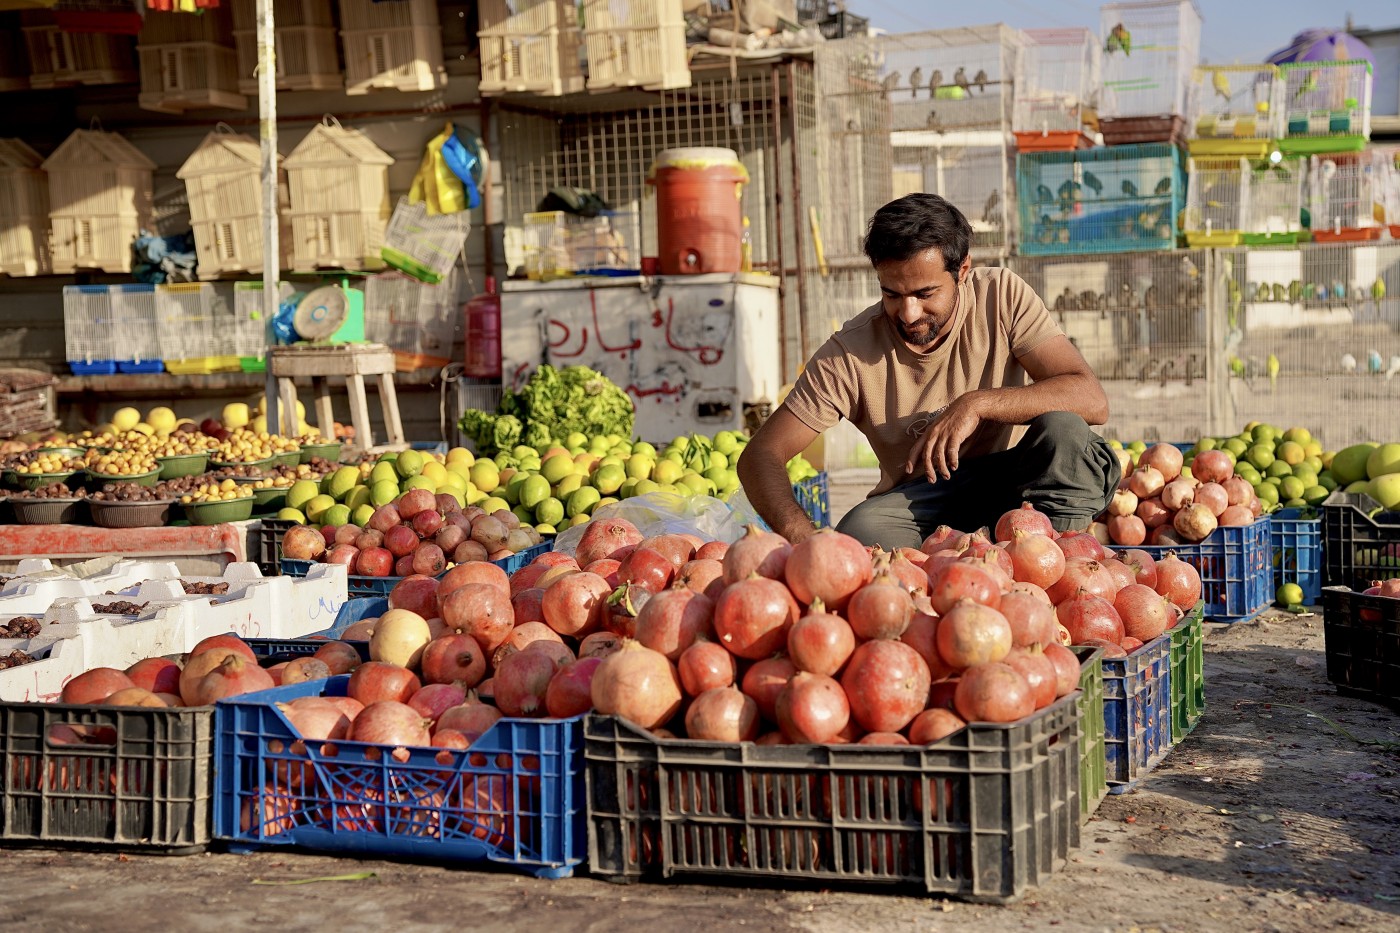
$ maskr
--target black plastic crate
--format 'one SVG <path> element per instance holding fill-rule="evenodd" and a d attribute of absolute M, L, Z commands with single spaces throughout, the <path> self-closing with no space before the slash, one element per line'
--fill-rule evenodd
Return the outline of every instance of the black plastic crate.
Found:
<path fill-rule="evenodd" d="M 916 886 L 927 893 L 993 903 L 1012 902 L 1057 871 L 1080 841 L 1080 712 L 1077 691 L 1018 723 L 1005 725 L 977 723 L 931 745 L 890 748 L 854 745 L 771 746 L 661 739 L 618 717 L 589 715 L 585 722 L 591 872 L 618 882 L 688 875 Z"/>
<path fill-rule="evenodd" d="M 80 705 L 0 702 L 0 843 L 78 844 L 186 855 L 204 850 L 211 839 L 214 708 L 124 708 Z"/>
<path fill-rule="evenodd" d="M 1368 588 L 1372 582 L 1400 576 L 1400 512 L 1387 512 L 1374 500 L 1363 494 L 1335 492 L 1323 504 L 1323 552 L 1325 563 L 1324 584 L 1329 587 L 1339 586 L 1362 590 Z"/>
<path fill-rule="evenodd" d="M 1325 649 L 1328 679 L 1343 693 L 1400 708 L 1400 599 L 1375 595 L 1368 596 L 1343 587 L 1327 587 L 1323 591 Z"/>
<path fill-rule="evenodd" d="M 257 564 L 264 576 L 280 575 L 282 554 L 281 542 L 286 531 L 299 523 L 292 520 L 262 519 L 257 526 L 251 528 L 250 533 L 253 538 L 252 558 Z"/>

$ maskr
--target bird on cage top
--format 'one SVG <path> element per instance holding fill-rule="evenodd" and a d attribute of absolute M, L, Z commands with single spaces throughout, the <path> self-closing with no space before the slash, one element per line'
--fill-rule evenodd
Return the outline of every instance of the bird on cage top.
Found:
<path fill-rule="evenodd" d="M 1139 196 L 1139 192 L 1135 184 L 1129 179 L 1124 179 L 1120 187 L 1123 194 L 1129 197 L 1135 198 Z"/>
<path fill-rule="evenodd" d="M 883 79 L 881 87 L 883 92 L 888 93 L 892 91 L 898 86 L 901 76 L 899 71 L 892 71 Z"/>
<path fill-rule="evenodd" d="M 979 69 L 973 79 L 973 83 L 977 88 L 980 93 L 985 93 L 985 88 L 988 82 L 988 75 L 984 69 Z"/>
<path fill-rule="evenodd" d="M 942 85 L 943 79 L 943 75 L 940 69 L 934 69 L 929 79 L 928 86 L 931 97 L 936 96 L 939 89 Z"/>
<path fill-rule="evenodd" d="M 1171 189 L 1172 181 L 1170 176 L 1165 176 L 1158 181 L 1154 187 L 1154 194 L 1159 196 L 1164 195 L 1169 193 Z"/>
<path fill-rule="evenodd" d="M 969 90 L 970 84 L 965 73 L 964 67 L 960 66 L 955 71 L 953 79 L 954 84 L 962 90 L 965 96 Z"/>
<path fill-rule="evenodd" d="M 1086 170 L 1083 174 L 1083 186 L 1093 192 L 1096 197 L 1100 196 L 1103 188 L 1102 181 L 1094 174 Z"/>
<path fill-rule="evenodd" d="M 916 98 L 921 85 L 922 77 L 922 71 L 921 67 L 916 66 L 910 74 L 909 83 L 912 97 Z"/>
<path fill-rule="evenodd" d="M 1129 56 L 1131 51 L 1131 33 L 1120 21 L 1111 30 L 1105 44 L 1105 51 L 1109 53 L 1120 50 L 1124 52 L 1125 56 Z"/>

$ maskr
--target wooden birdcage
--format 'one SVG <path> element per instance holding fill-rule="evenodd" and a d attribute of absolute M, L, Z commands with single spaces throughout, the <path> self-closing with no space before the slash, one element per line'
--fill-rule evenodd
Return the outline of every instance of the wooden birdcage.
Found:
<path fill-rule="evenodd" d="M 12 276 L 32 276 L 50 273 L 51 267 L 48 232 L 49 222 L 49 202 L 48 181 L 41 167 L 43 158 L 20 139 L 0 139 L 0 272 Z"/>
<path fill-rule="evenodd" d="M 166 113 L 182 113 L 186 110 L 216 108 L 243 110 L 248 106 L 247 98 L 239 92 L 237 56 L 233 44 L 231 15 L 227 6 L 201 10 L 200 15 L 149 11 L 138 41 L 141 91 L 137 100 L 141 108 Z"/>
<path fill-rule="evenodd" d="M 21 29 L 31 68 L 29 86 L 39 89 L 78 85 L 102 85 L 134 82 L 139 74 L 131 36 L 93 32 L 67 32 L 56 23 L 52 13 L 28 12 L 23 15 Z"/>
<path fill-rule="evenodd" d="M 283 162 L 290 188 L 291 258 L 294 271 L 309 271 L 320 268 L 383 269 L 380 253 L 391 208 L 386 170 L 395 161 L 358 130 L 343 128 L 334 118 L 328 118 L 310 131 Z"/>
<path fill-rule="evenodd" d="M 274 0 L 275 30 L 274 35 L 277 90 L 338 90 L 343 83 L 336 33 L 330 0 Z M 232 7 L 240 92 L 250 96 L 257 95 L 257 37 L 255 0 L 239 0 Z"/>
<path fill-rule="evenodd" d="M 638 87 L 655 90 L 689 87 L 691 80 L 686 48 L 686 29 L 681 0 L 583 0 L 584 38 L 589 66 L 587 86 L 590 90 Z"/>
<path fill-rule="evenodd" d="M 562 0 L 483 0 L 479 6 L 479 39 L 482 74 L 478 89 L 483 96 L 524 93 L 555 97 L 584 90 L 584 80 L 578 59 L 582 42 L 576 5 Z"/>
<path fill-rule="evenodd" d="M 235 133 L 222 125 L 207 136 L 176 173 L 176 177 L 185 182 L 191 224 L 198 253 L 200 279 L 212 279 L 230 273 L 257 273 L 263 270 L 263 241 L 261 215 L 260 151 L 258 141 L 248 136 Z M 279 177 L 279 187 L 285 201 L 285 178 Z"/>
<path fill-rule="evenodd" d="M 436 0 L 394 0 L 387 2 L 372 0 L 339 0 L 346 77 L 345 88 L 348 95 L 365 94 L 377 89 L 390 89 L 409 92 L 434 90 L 446 86 L 446 74 L 443 64 L 442 37 Z"/>
<path fill-rule="evenodd" d="M 60 274 L 95 269 L 111 272 L 130 272 L 131 244 L 142 228 L 151 226 L 153 210 L 152 177 L 157 165 L 122 136 L 102 130 L 75 130 L 40 167 L 47 172 L 53 272 Z"/>

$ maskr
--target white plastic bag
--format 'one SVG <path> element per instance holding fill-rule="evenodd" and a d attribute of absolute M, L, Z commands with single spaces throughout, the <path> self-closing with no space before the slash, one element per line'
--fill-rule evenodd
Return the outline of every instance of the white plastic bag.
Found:
<path fill-rule="evenodd" d="M 592 519 L 625 519 L 634 524 L 645 537 L 671 533 L 694 534 L 706 540 L 715 540 L 733 543 L 743 535 L 746 525 L 761 521 L 741 493 L 736 493 L 729 503 L 709 496 L 687 496 L 665 491 L 657 491 L 604 506 L 592 513 Z M 586 528 L 585 524 L 566 529 L 556 537 L 554 550 L 573 555 Z"/>

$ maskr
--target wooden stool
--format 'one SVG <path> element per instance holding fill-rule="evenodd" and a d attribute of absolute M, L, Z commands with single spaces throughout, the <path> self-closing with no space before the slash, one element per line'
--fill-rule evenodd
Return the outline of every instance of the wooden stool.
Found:
<path fill-rule="evenodd" d="M 387 434 L 387 448 L 406 446 L 394 386 L 395 356 L 389 348 L 378 344 L 356 344 L 339 346 L 286 346 L 269 349 L 267 357 L 268 432 L 278 433 L 279 422 L 278 405 L 271 400 L 279 399 L 288 421 L 295 424 L 297 396 L 294 381 L 295 377 L 310 377 L 316 395 L 315 408 L 317 426 L 326 439 L 334 438 L 334 425 L 328 377 L 343 376 L 346 381 L 352 424 L 356 432 L 355 445 L 367 451 L 375 448 L 368 411 L 364 376 L 377 376 L 380 401 Z"/>

